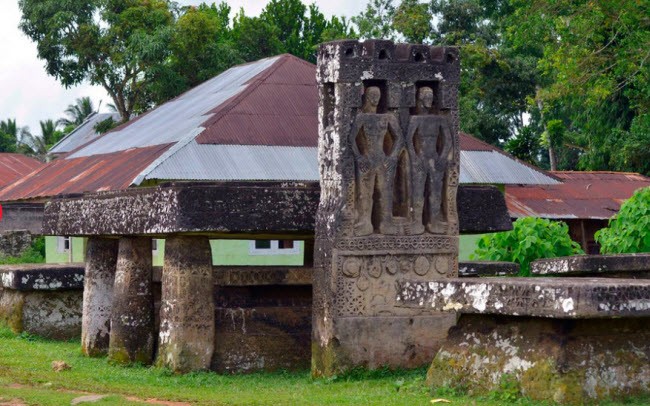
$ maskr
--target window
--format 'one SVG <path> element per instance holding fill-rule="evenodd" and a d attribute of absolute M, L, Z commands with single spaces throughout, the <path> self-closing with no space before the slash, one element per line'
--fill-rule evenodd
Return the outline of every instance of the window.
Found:
<path fill-rule="evenodd" d="M 299 243 L 293 240 L 254 240 L 250 241 L 249 252 L 252 255 L 283 255 L 296 254 L 300 253 L 300 249 Z"/>
<path fill-rule="evenodd" d="M 70 251 L 70 246 L 71 242 L 69 236 L 58 236 L 57 239 L 57 252 L 60 253 L 65 253 Z"/>
<path fill-rule="evenodd" d="M 153 255 L 157 255 L 158 251 L 158 239 L 152 239 L 152 253 Z"/>

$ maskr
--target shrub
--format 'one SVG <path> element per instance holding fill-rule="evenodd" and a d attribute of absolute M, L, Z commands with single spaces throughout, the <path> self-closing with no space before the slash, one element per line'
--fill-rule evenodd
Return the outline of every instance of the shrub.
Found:
<path fill-rule="evenodd" d="M 596 240 L 601 246 L 600 252 L 604 254 L 625 253 L 633 253 L 650 252 L 650 186 L 636 191 L 630 199 L 623 203 L 618 214 L 611 218 L 607 227 L 596 232 L 595 237 Z"/>
<path fill-rule="evenodd" d="M 45 246 L 44 237 L 38 237 L 33 240 L 30 248 L 24 252 L 18 257 L 8 257 L 0 256 L 0 264 L 18 264 L 41 263 L 45 262 Z"/>
<path fill-rule="evenodd" d="M 530 276 L 530 262 L 538 259 L 572 255 L 584 253 L 578 244 L 570 239 L 568 232 L 568 226 L 563 222 L 556 222 L 538 218 L 529 217 L 519 219 L 513 223 L 512 231 L 489 234 L 480 239 L 476 251 L 471 255 L 471 259 L 517 262 L 520 266 L 520 276 Z"/>

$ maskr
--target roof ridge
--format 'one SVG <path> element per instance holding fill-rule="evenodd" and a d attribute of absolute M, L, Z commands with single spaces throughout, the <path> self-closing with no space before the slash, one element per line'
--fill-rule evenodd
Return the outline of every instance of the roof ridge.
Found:
<path fill-rule="evenodd" d="M 288 54 L 282 54 L 274 57 L 278 59 L 271 65 L 247 81 L 248 85 L 241 91 L 219 105 L 214 114 L 201 124 L 204 130 L 207 128 L 216 124 L 232 110 L 240 104 L 245 99 L 267 79 L 281 66 L 289 59 L 284 56 Z M 199 132 L 201 133 L 196 134 L 195 138 L 199 137 L 203 131 Z"/>

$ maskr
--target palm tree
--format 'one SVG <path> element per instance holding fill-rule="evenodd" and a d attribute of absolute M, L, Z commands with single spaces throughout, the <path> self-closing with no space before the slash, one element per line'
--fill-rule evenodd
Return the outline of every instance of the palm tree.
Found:
<path fill-rule="evenodd" d="M 77 126 L 81 124 L 85 121 L 88 116 L 95 112 L 94 106 L 89 96 L 76 99 L 76 104 L 70 104 L 64 113 L 69 117 L 65 118 L 66 117 L 62 118 L 57 121 L 57 125 L 65 127 L 72 125 Z"/>
<path fill-rule="evenodd" d="M 16 120 L 8 119 L 6 120 L 0 121 L 0 152 L 16 152 L 20 130 L 16 124 Z"/>
<path fill-rule="evenodd" d="M 57 126 L 52 119 L 49 119 L 44 121 L 40 121 L 41 135 L 45 144 L 49 148 L 60 140 L 64 134 L 64 133 L 56 129 Z"/>

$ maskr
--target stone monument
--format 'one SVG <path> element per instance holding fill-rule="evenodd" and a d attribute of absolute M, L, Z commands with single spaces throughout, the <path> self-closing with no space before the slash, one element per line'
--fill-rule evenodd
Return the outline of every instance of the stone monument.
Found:
<path fill-rule="evenodd" d="M 312 371 L 315 376 L 330 375 L 354 367 L 412 367 L 428 364 L 455 318 L 425 309 L 414 310 L 400 305 L 397 299 L 397 286 L 401 280 L 424 281 L 436 278 L 458 276 L 458 219 L 456 202 L 459 168 L 457 90 L 459 78 L 459 61 L 457 48 L 402 44 L 382 40 L 346 41 L 323 43 L 319 49 L 317 77 L 320 95 L 319 118 L 319 151 L 321 195 L 316 221 L 312 354 Z"/>

